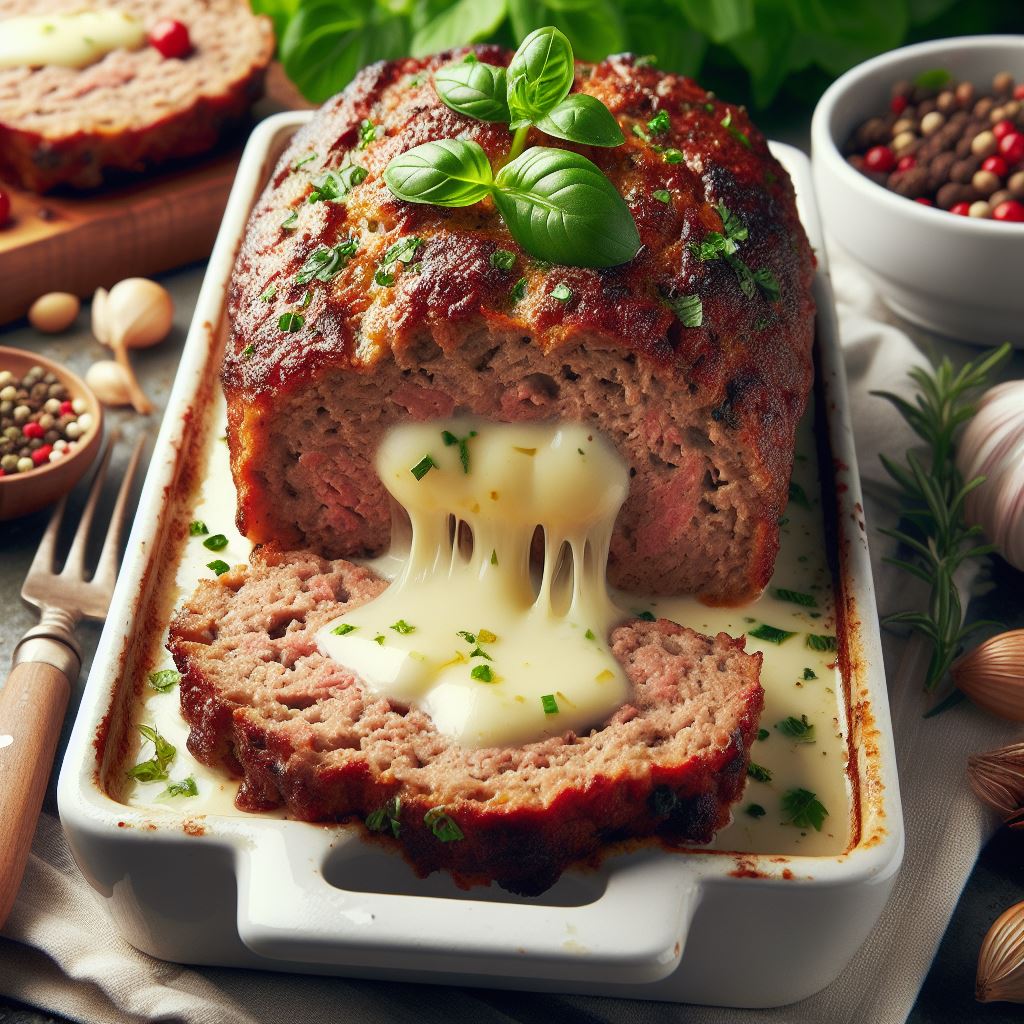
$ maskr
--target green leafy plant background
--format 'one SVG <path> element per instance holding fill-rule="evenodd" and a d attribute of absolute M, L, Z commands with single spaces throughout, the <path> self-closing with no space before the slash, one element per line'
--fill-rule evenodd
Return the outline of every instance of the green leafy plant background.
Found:
<path fill-rule="evenodd" d="M 407 55 L 420 56 L 455 46 L 478 42 L 496 42 L 513 49 L 532 29 L 551 24 L 566 32 L 579 59 L 600 60 L 609 54 L 626 51 L 657 57 L 658 67 L 691 75 L 731 99 L 762 109 L 769 106 L 813 104 L 830 80 L 860 61 L 908 42 L 951 35 L 1024 29 L 1021 0 L 775 0 L 254 0 L 255 9 L 272 17 L 279 41 L 279 56 L 289 77 L 310 101 L 321 102 L 342 89 L 360 68 L 373 61 Z"/>

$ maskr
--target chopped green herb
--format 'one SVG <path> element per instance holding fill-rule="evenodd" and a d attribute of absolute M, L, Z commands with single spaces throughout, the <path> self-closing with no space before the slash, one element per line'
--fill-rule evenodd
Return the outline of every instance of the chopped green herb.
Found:
<path fill-rule="evenodd" d="M 390 626 L 391 629 L 402 635 L 408 635 L 415 632 L 416 627 L 409 624 L 404 619 L 400 619 Z"/>
<path fill-rule="evenodd" d="M 707 102 L 702 105 L 706 113 L 714 113 L 715 109 L 715 104 L 712 102 Z"/>
<path fill-rule="evenodd" d="M 453 445 L 458 445 L 460 461 L 465 475 L 470 473 L 470 456 L 468 443 L 470 439 L 477 436 L 477 431 L 471 430 L 465 437 L 459 438 L 449 430 L 444 430 L 441 434 L 443 442 L 447 448 Z"/>
<path fill-rule="evenodd" d="M 383 634 L 377 634 L 373 639 L 378 645 L 383 646 L 385 642 L 386 638 Z"/>
<path fill-rule="evenodd" d="M 258 298 L 265 303 L 269 303 L 277 293 L 278 288 L 276 284 L 270 284 Z"/>
<path fill-rule="evenodd" d="M 284 220 L 280 223 L 280 228 L 284 230 L 294 230 L 297 224 L 298 218 L 298 214 L 297 210 L 291 210 L 286 216 Z"/>
<path fill-rule="evenodd" d="M 359 138 L 358 149 L 365 150 L 377 137 L 377 125 L 365 118 L 360 124 L 359 129 Z"/>
<path fill-rule="evenodd" d="M 295 281 L 300 284 L 306 284 L 313 280 L 329 281 L 339 274 L 347 265 L 358 249 L 359 243 L 357 238 L 352 237 L 332 247 L 320 246 L 308 255 L 302 267 L 295 277 Z"/>
<path fill-rule="evenodd" d="M 837 638 L 833 636 L 808 634 L 806 640 L 806 646 L 810 649 L 821 652 L 835 652 L 838 648 Z"/>
<path fill-rule="evenodd" d="M 789 501 L 806 509 L 810 509 L 811 505 L 810 501 L 806 493 L 800 484 L 791 480 L 789 487 Z"/>
<path fill-rule="evenodd" d="M 294 162 L 292 166 L 292 170 L 298 170 L 306 164 L 318 159 L 318 153 L 312 152 Z"/>
<path fill-rule="evenodd" d="M 772 774 L 770 770 L 752 761 L 748 763 L 747 772 L 748 776 L 759 782 L 768 783 L 772 782 Z"/>
<path fill-rule="evenodd" d="M 165 669 L 149 673 L 148 678 L 148 682 L 151 688 L 159 693 L 167 692 L 175 686 L 179 684 L 181 679 L 181 674 L 175 670 L 169 669 Z"/>
<path fill-rule="evenodd" d="M 756 639 L 776 644 L 781 644 L 796 634 L 794 632 L 783 630 L 763 623 L 756 626 L 754 629 L 746 631 L 748 635 Z"/>
<path fill-rule="evenodd" d="M 385 253 L 380 264 L 385 268 L 390 267 L 396 263 L 409 263 L 417 251 L 423 244 L 422 238 L 415 236 L 407 236 L 394 243 Z"/>
<path fill-rule="evenodd" d="M 782 799 L 782 808 L 787 817 L 783 824 L 789 824 L 801 828 L 813 827 L 816 831 L 821 831 L 824 820 L 828 815 L 828 811 L 817 799 L 815 793 L 802 788 L 795 788 L 786 792 Z"/>
<path fill-rule="evenodd" d="M 773 302 L 779 301 L 781 292 L 779 283 L 773 272 L 765 268 L 753 272 L 753 281 L 764 294 L 768 301 Z"/>
<path fill-rule="evenodd" d="M 437 468 L 437 465 L 429 454 L 422 459 L 416 465 L 412 467 L 410 471 L 417 480 L 421 480 L 431 469 Z"/>
<path fill-rule="evenodd" d="M 783 588 L 774 588 L 774 595 L 777 599 L 806 607 L 817 607 L 817 602 L 814 596 L 806 593 L 791 590 Z"/>
<path fill-rule="evenodd" d="M 356 630 L 358 627 L 348 623 L 341 623 L 330 631 L 332 635 L 344 636 Z"/>
<path fill-rule="evenodd" d="M 715 208 L 723 222 L 723 229 L 726 239 L 738 243 L 748 240 L 749 234 L 747 226 L 739 216 L 728 209 L 723 202 L 715 203 Z"/>
<path fill-rule="evenodd" d="M 757 738 L 759 741 L 763 741 L 769 738 L 770 734 L 768 730 L 761 727 L 758 731 Z"/>
<path fill-rule="evenodd" d="M 396 796 L 390 799 L 383 805 L 365 818 L 365 825 L 370 831 L 383 832 L 389 829 L 395 838 L 399 837 L 401 825 L 400 823 L 401 803 L 400 797 Z"/>
<path fill-rule="evenodd" d="M 203 541 L 203 546 L 212 551 L 220 551 L 228 545 L 228 540 L 224 534 L 217 534 L 209 537 Z"/>
<path fill-rule="evenodd" d="M 322 201 L 336 201 L 347 197 L 351 190 L 364 181 L 368 175 L 368 170 L 357 164 L 349 164 L 336 171 L 328 171 L 324 176 L 313 183 L 312 189 L 306 201 L 311 204 Z"/>
<path fill-rule="evenodd" d="M 570 287 L 563 282 L 556 285 L 551 292 L 552 297 L 559 301 L 566 302 L 572 297 L 573 293 Z"/>
<path fill-rule="evenodd" d="M 229 564 L 222 560 L 218 559 L 207 563 L 207 567 L 211 570 L 218 576 L 227 572 L 230 568 Z"/>
<path fill-rule="evenodd" d="M 295 333 L 302 329 L 304 325 L 304 317 L 300 314 L 292 312 L 287 312 L 280 317 L 278 321 L 279 330 L 284 333 Z"/>
<path fill-rule="evenodd" d="M 646 130 L 639 124 L 634 124 L 631 129 L 633 135 L 646 142 L 650 142 L 650 136 Z"/>
<path fill-rule="evenodd" d="M 490 564 L 494 566 L 498 566 L 498 558 L 496 553 L 496 549 L 492 549 L 492 552 L 490 558 Z"/>
<path fill-rule="evenodd" d="M 491 267 L 505 271 L 511 270 L 516 261 L 516 256 L 513 252 L 502 249 L 497 249 L 491 255 L 489 261 Z"/>
<path fill-rule="evenodd" d="M 559 713 L 559 709 L 554 695 L 550 694 L 546 694 L 540 698 L 544 712 L 547 715 Z"/>
<path fill-rule="evenodd" d="M 457 634 L 460 638 L 464 639 L 467 643 L 475 645 L 477 641 L 476 635 L 467 631 L 458 631 Z"/>
<path fill-rule="evenodd" d="M 669 204 L 671 201 L 671 194 L 668 190 L 662 189 L 657 189 L 652 194 L 655 199 L 665 204 Z"/>
<path fill-rule="evenodd" d="M 527 278 L 521 277 L 514 285 L 510 292 L 510 297 L 514 303 L 521 301 L 525 297 L 527 290 Z"/>
<path fill-rule="evenodd" d="M 650 622 L 656 621 L 656 616 L 649 610 L 639 611 L 634 613 L 637 619 Z"/>
<path fill-rule="evenodd" d="M 481 643 L 490 643 L 494 642 L 498 639 L 496 635 L 489 630 L 480 628 L 477 633 L 477 640 Z"/>
<path fill-rule="evenodd" d="M 728 110 L 725 116 L 720 123 L 726 128 L 730 135 L 748 149 L 752 147 L 747 135 L 732 124 L 732 112 Z"/>
<path fill-rule="evenodd" d="M 250 343 L 243 349 L 242 356 L 247 359 L 251 357 L 255 352 L 255 348 L 254 344 Z"/>
<path fill-rule="evenodd" d="M 189 532 L 190 536 L 197 536 L 204 535 L 209 533 L 208 527 L 204 521 L 194 520 L 189 525 Z"/>
<path fill-rule="evenodd" d="M 785 735 L 801 743 L 807 743 L 814 742 L 814 725 L 808 722 L 806 715 L 801 715 L 800 719 L 790 716 L 776 724 L 775 728 Z"/>
<path fill-rule="evenodd" d="M 302 309 L 307 308 L 312 298 L 312 292 L 310 289 L 306 289 L 303 294 L 298 304 L 298 308 Z"/>
<path fill-rule="evenodd" d="M 483 650 L 480 646 L 476 646 L 469 656 L 471 658 L 480 657 L 493 662 L 493 658 Z"/>
<path fill-rule="evenodd" d="M 761 818 L 767 813 L 764 807 L 756 803 L 750 803 L 745 809 L 745 813 L 754 818 Z"/>
<path fill-rule="evenodd" d="M 470 674 L 473 679 L 483 682 L 488 683 L 494 682 L 494 675 L 489 665 L 478 665 L 473 668 Z"/>
<path fill-rule="evenodd" d="M 702 300 L 700 295 L 684 295 L 674 298 L 669 298 L 665 300 L 685 328 L 693 328 L 702 326 L 703 319 Z"/>
<path fill-rule="evenodd" d="M 154 727 L 139 724 L 139 730 L 145 739 L 152 743 L 154 747 L 154 756 L 149 760 L 141 762 L 128 769 L 127 774 L 131 777 L 142 782 L 148 782 L 164 780 L 168 777 L 167 768 L 176 755 L 176 748 L 160 735 Z"/>
<path fill-rule="evenodd" d="M 656 134 L 661 134 L 669 131 L 671 124 L 667 111 L 661 110 L 651 119 L 647 123 L 647 127 L 650 132 Z"/>
<path fill-rule="evenodd" d="M 465 836 L 455 821 L 446 813 L 443 805 L 428 810 L 423 817 L 423 821 L 431 830 L 436 839 L 442 842 L 448 842 L 462 840 Z"/>
<path fill-rule="evenodd" d="M 592 629 L 588 628 L 585 632 L 584 637 L 589 640 L 593 640 L 596 639 L 595 635 Z"/>
<path fill-rule="evenodd" d="M 661 154 L 664 162 L 671 164 L 677 164 L 682 162 L 684 158 L 683 153 L 674 148 L 667 148 Z"/>
<path fill-rule="evenodd" d="M 198 795 L 198 787 L 193 777 L 190 776 L 178 782 L 171 782 L 167 787 L 163 794 L 171 797 L 178 796 L 184 796 L 189 797 Z"/>
<path fill-rule="evenodd" d="M 381 287 L 390 287 L 394 285 L 396 277 L 393 272 L 378 269 L 374 275 L 374 283 Z"/>
<path fill-rule="evenodd" d="M 803 671 L 803 680 L 815 680 L 818 678 L 815 672 L 809 667 L 805 667 Z"/>

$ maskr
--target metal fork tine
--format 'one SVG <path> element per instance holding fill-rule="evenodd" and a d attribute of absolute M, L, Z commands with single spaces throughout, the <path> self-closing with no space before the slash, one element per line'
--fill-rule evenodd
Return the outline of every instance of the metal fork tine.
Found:
<path fill-rule="evenodd" d="M 117 440 L 116 434 L 108 443 L 101 459 L 90 488 L 88 499 L 62 571 L 60 576 L 67 579 L 84 580 L 84 563 L 92 520 L 102 492 L 111 455 Z"/>
<path fill-rule="evenodd" d="M 53 570 L 57 539 L 60 531 L 68 496 L 64 496 L 56 505 L 29 569 L 28 576 L 38 573 L 52 574 Z"/>
<path fill-rule="evenodd" d="M 141 434 L 136 440 L 131 457 L 123 478 L 111 517 L 110 523 L 93 579 L 96 584 L 111 589 L 116 579 L 125 512 L 132 484 L 146 439 L 146 434 Z"/>

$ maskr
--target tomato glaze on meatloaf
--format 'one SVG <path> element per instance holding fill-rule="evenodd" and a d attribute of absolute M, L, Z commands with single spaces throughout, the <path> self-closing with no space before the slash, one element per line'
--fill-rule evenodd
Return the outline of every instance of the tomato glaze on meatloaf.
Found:
<path fill-rule="evenodd" d="M 706 842 L 728 821 L 730 804 L 740 796 L 764 698 L 758 679 L 762 655 L 744 653 L 744 639 L 703 636 L 666 620 L 629 621 L 613 629 L 609 644 L 632 684 L 631 699 L 585 736 L 570 732 L 514 747 L 464 749 L 438 731 L 422 711 L 368 691 L 350 671 L 319 653 L 314 634 L 328 622 L 377 596 L 388 585 L 366 568 L 305 552 L 264 550 L 254 554 L 252 567 L 236 566 L 215 579 L 202 581 L 172 622 L 168 645 L 181 674 L 181 707 L 190 727 L 189 750 L 201 761 L 243 777 L 236 804 L 250 812 L 285 805 L 292 816 L 313 822 L 363 818 L 385 808 L 382 831 L 397 841 L 421 875 L 443 868 L 465 883 L 495 881 L 514 892 L 533 896 L 550 886 L 568 865 L 619 839 L 655 835 L 679 844 Z M 447 815 L 461 838 L 449 829 L 439 835 L 428 812 Z"/>
<path fill-rule="evenodd" d="M 372 466 L 376 446 L 391 424 L 467 413 L 499 421 L 568 419 L 592 424 L 609 438 L 629 464 L 633 482 L 613 536 L 608 578 L 617 587 L 654 593 L 696 593 L 710 603 L 741 603 L 759 593 L 770 577 L 778 549 L 778 522 L 787 501 L 795 432 L 812 382 L 813 256 L 798 218 L 790 180 L 743 109 L 720 101 L 693 82 L 618 55 L 596 65 L 577 63 L 574 89 L 600 98 L 618 119 L 627 141 L 615 149 L 580 147 L 531 131 L 529 144 L 575 149 L 593 160 L 621 191 L 638 225 L 643 248 L 628 265 L 600 270 L 539 264 L 517 246 L 489 200 L 465 209 L 443 209 L 399 201 L 381 176 L 391 158 L 426 141 L 458 137 L 477 141 L 496 165 L 508 154 L 511 136 L 506 126 L 471 120 L 440 103 L 431 72 L 466 53 L 464 49 L 424 59 L 398 60 L 370 65 L 295 136 L 254 208 L 236 266 L 230 298 L 231 335 L 223 371 L 240 529 L 254 542 L 308 547 L 330 557 L 374 555 L 388 547 L 389 502 Z M 701 248 L 729 214 L 747 232 L 735 255 L 768 286 L 758 286 L 731 260 L 701 257 Z M 358 248 L 330 281 L 296 279 L 311 252 L 352 240 Z M 309 201 L 325 172 L 355 163 L 368 173 L 341 201 Z M 421 240 L 408 263 L 393 265 L 393 284 L 374 282 L 389 247 L 409 237 Z M 701 297 L 701 324 L 687 328 L 672 309 L 685 296 Z M 506 65 L 510 54 L 492 46 L 474 49 L 479 60 Z M 511 270 L 491 262 L 498 248 L 516 255 Z M 668 114 L 668 130 L 647 124 L 660 112 Z"/>

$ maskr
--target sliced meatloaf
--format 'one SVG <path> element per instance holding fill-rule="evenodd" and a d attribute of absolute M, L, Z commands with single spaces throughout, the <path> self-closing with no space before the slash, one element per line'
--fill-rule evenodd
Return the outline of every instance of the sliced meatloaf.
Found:
<path fill-rule="evenodd" d="M 248 811 L 284 805 L 297 819 L 331 821 L 378 814 L 376 824 L 393 834 L 420 873 L 446 869 L 465 881 L 495 880 L 515 893 L 536 894 L 550 886 L 568 864 L 619 838 L 656 835 L 680 842 L 705 842 L 728 820 L 730 804 L 740 796 L 762 705 L 759 654 L 745 654 L 742 639 L 706 637 L 667 621 L 631 621 L 615 629 L 609 640 L 633 687 L 632 699 L 587 735 L 567 734 L 518 747 L 464 750 L 439 733 L 423 712 L 368 693 L 350 672 L 317 652 L 315 631 L 341 613 L 376 596 L 387 585 L 365 568 L 303 552 L 278 553 L 265 548 L 250 568 L 240 566 L 199 586 L 171 624 L 169 647 L 182 676 L 180 706 L 191 728 L 188 748 L 202 763 L 223 767 L 243 777 L 236 803 Z M 434 820 L 443 813 L 462 838 Z"/>
<path fill-rule="evenodd" d="M 97 187 L 112 169 L 136 171 L 169 159 L 190 156 L 210 149 L 227 128 L 241 120 L 262 92 L 264 74 L 273 54 L 274 42 L 270 20 L 252 14 L 245 0 L 183 0 L 170 6 L 143 0 L 104 0 L 103 6 L 136 15 L 147 29 L 162 18 L 174 18 L 187 25 L 192 51 L 182 58 L 165 58 L 150 44 L 133 51 L 115 50 L 93 64 L 80 69 L 60 66 L 0 68 L 0 174 L 39 193 L 64 184 L 82 188 Z M 78 0 L 0 0 L 0 33 L 5 19 L 18 16 L 69 13 L 89 8 Z"/>
<path fill-rule="evenodd" d="M 715 603 L 739 603 L 760 591 L 769 579 L 778 547 L 778 521 L 786 504 L 796 424 L 804 409 L 812 377 L 812 254 L 797 215 L 792 184 L 743 109 L 722 102 L 691 81 L 622 57 L 577 66 L 575 89 L 600 98 L 616 116 L 628 141 L 613 149 L 578 147 L 534 132 L 530 144 L 575 148 L 597 163 L 622 193 L 637 223 L 644 247 L 629 264 L 603 271 L 540 264 L 520 251 L 489 201 L 461 210 L 400 202 L 387 188 L 381 174 L 393 156 L 427 141 L 456 137 L 476 140 L 496 163 L 508 153 L 508 128 L 473 120 L 443 106 L 432 85 L 432 71 L 465 51 L 371 65 L 296 135 L 252 213 L 235 271 L 230 299 L 231 335 L 223 372 L 240 527 L 253 541 L 308 547 L 334 558 L 378 553 L 387 546 L 390 528 L 387 499 L 371 465 L 377 444 L 391 423 L 467 413 L 502 421 L 571 419 L 600 428 L 630 464 L 633 482 L 611 544 L 610 580 L 619 587 L 661 593 L 694 592 Z M 388 249 L 403 239 L 419 239 L 413 256 L 392 266 L 393 284 L 374 282 Z M 700 326 L 685 326 L 676 312 L 685 296 L 700 296 Z M 739 237 L 736 260 L 714 257 L 714 232 Z M 307 272 L 325 266 L 312 253 L 342 246 L 323 281 Z M 480 46 L 479 60 L 507 64 L 508 52 Z M 515 255 L 511 270 L 491 258 L 499 248 Z"/>

